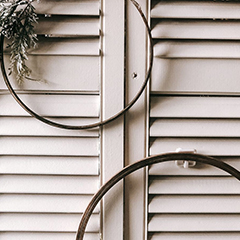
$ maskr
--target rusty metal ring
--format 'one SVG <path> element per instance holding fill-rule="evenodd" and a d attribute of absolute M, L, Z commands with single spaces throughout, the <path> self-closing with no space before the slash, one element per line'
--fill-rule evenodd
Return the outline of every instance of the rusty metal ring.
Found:
<path fill-rule="evenodd" d="M 105 120 L 90 124 L 77 126 L 62 124 L 48 119 L 42 116 L 41 116 L 31 109 L 21 100 L 11 85 L 5 69 L 4 58 L 3 54 L 4 38 L 3 34 L 1 34 L 0 49 L 1 53 L 0 54 L 1 70 L 3 75 L 4 81 L 8 89 L 12 96 L 23 109 L 27 112 L 33 117 L 41 121 L 42 122 L 54 127 L 71 130 L 78 130 L 89 129 L 106 125 L 106 124 L 111 122 L 123 115 L 133 106 L 142 94 L 147 85 L 148 81 L 149 81 L 152 69 L 153 63 L 153 41 L 151 33 L 151 30 L 148 24 L 148 22 L 144 14 L 141 9 L 140 5 L 134 0 L 130 0 L 133 4 L 137 10 L 141 17 L 147 30 L 147 32 L 149 39 L 149 66 L 146 75 L 145 79 L 141 87 L 133 99 L 128 103 L 126 107 L 119 112 Z"/>
<path fill-rule="evenodd" d="M 127 176 L 135 171 L 145 167 L 153 164 L 160 163 L 177 160 L 194 161 L 200 163 L 207 164 L 218 168 L 228 173 L 240 181 L 240 171 L 227 164 L 212 157 L 204 155 L 193 153 L 164 153 L 166 154 L 161 154 L 145 158 L 128 166 L 124 168 L 103 185 L 99 190 L 93 197 L 86 209 L 81 219 L 77 233 L 76 240 L 83 240 L 83 238 L 88 221 L 92 213 L 96 206 L 102 198 L 114 185 Z"/>

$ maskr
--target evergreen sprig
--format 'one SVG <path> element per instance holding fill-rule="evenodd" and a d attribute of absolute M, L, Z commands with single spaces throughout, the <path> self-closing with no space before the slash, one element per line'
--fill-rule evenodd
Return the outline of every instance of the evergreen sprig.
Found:
<path fill-rule="evenodd" d="M 7 38 L 11 40 L 11 42 L 8 46 L 11 50 L 10 63 L 9 70 L 9 74 L 16 73 L 17 82 L 22 85 L 24 79 L 35 80 L 30 78 L 31 71 L 29 67 L 25 64 L 28 59 L 28 49 L 36 47 L 37 40 L 37 36 L 34 30 L 34 24 L 37 23 L 38 18 L 33 5 L 31 4 L 36 0 L 8 0 L 2 1 L 0 0 L 0 21 L 1 33 Z"/>

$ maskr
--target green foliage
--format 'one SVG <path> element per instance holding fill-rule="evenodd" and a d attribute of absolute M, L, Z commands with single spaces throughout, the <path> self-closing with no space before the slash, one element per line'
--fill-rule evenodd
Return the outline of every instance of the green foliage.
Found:
<path fill-rule="evenodd" d="M 2 1 L 0 0 L 0 23 L 1 33 L 7 38 L 11 40 L 11 42 L 8 46 L 11 50 L 9 74 L 16 73 L 18 83 L 21 84 L 25 79 L 30 79 L 31 70 L 29 68 L 26 64 L 27 57 L 29 48 L 33 48 L 36 47 L 37 40 L 37 36 L 34 31 L 34 24 L 37 23 L 38 18 L 33 5 L 32 4 L 33 0 L 25 0 L 27 1 L 19 0 L 8 0 Z"/>

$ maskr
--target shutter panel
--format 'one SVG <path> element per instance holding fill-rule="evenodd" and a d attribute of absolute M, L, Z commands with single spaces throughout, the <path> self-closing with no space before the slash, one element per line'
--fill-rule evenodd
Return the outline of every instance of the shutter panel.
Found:
<path fill-rule="evenodd" d="M 178 148 L 192 150 L 196 149 L 198 153 L 211 155 L 239 169 L 240 165 L 239 139 L 240 135 L 239 128 L 239 70 L 238 42 L 239 38 L 238 30 L 240 26 L 239 3 L 235 1 L 157 1 L 153 0 L 151 6 L 151 19 L 152 31 L 155 42 L 154 51 L 154 65 L 152 75 L 150 106 L 149 154 L 153 155 L 158 153 L 174 151 Z M 169 240 L 194 239 L 198 240 L 217 239 L 238 239 L 240 234 L 240 215 L 239 202 L 240 186 L 238 181 L 219 169 L 199 163 L 194 167 L 185 169 L 177 166 L 173 161 L 149 167 L 148 210 L 148 237 L 152 240 Z"/>
<path fill-rule="evenodd" d="M 152 19 L 152 30 L 153 36 L 156 40 L 155 49 L 155 66 L 153 70 L 152 81 L 152 91 L 157 92 L 161 91 L 174 92 L 205 92 L 203 93 L 224 92 L 234 93 L 239 92 L 238 76 L 239 76 L 238 60 L 239 36 L 238 31 L 240 24 L 237 20 L 239 16 L 232 14 L 239 9 L 239 4 L 235 1 L 222 2 L 218 1 L 214 2 L 210 1 L 153 1 L 151 13 Z M 229 73 L 231 73 L 231 78 L 229 79 Z"/>
<path fill-rule="evenodd" d="M 99 178 L 99 152 L 100 134 L 99 129 L 77 131 L 63 130 L 46 125 L 31 117 L 15 102 L 6 89 L 1 76 L 0 87 L 0 102 L 1 106 L 0 117 L 0 132 L 1 136 L 0 163 L 0 239 L 23 240 L 45 240 L 49 239 L 68 240 L 74 239 L 82 215 L 92 196 L 98 189 L 100 183 Z M 64 124 L 83 125 L 99 121 L 100 103 L 99 91 L 100 73 L 100 28 L 99 1 L 70 1 L 42 0 L 39 4 L 35 3 L 39 18 L 39 23 L 36 28 L 39 40 L 38 48 L 30 50 L 28 65 L 33 71 L 33 77 L 44 79 L 45 83 L 26 81 L 21 87 L 14 83 L 14 79 L 11 80 L 21 99 L 31 108 L 39 114 Z M 98 206 L 92 216 L 85 235 L 86 240 L 99 240 L 100 219 Z M 6 69 L 9 62 L 8 48 L 5 51 Z"/>

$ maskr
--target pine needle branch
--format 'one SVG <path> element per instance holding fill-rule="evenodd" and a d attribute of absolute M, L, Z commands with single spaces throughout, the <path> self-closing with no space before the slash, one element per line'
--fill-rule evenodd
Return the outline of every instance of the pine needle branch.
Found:
<path fill-rule="evenodd" d="M 6 1 L 0 1 L 0 23 L 1 33 L 7 38 L 11 40 L 11 42 L 8 46 L 11 50 L 10 62 L 9 71 L 9 75 L 15 73 L 19 84 L 23 83 L 24 79 L 28 79 L 31 73 L 31 69 L 25 64 L 28 59 L 28 50 L 31 48 L 35 48 L 37 43 L 37 36 L 34 31 L 34 24 L 37 23 L 38 18 L 33 5 L 31 4 L 36 0 L 14 0 L 10 1 L 4 0 Z"/>

